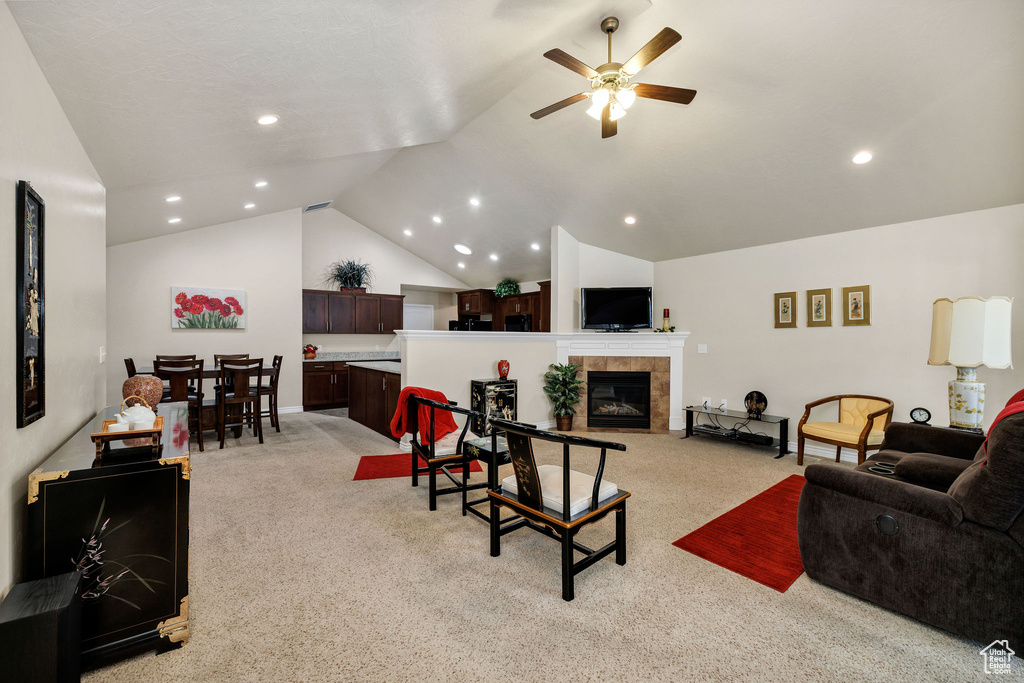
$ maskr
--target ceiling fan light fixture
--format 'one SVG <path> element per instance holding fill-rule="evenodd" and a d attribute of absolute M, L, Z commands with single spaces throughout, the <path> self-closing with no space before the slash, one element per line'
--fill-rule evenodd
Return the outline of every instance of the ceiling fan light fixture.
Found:
<path fill-rule="evenodd" d="M 628 109 L 634 102 L 636 98 L 636 95 L 632 88 L 622 88 L 616 95 L 616 99 L 623 109 Z"/>
<path fill-rule="evenodd" d="M 626 115 L 626 110 L 619 102 L 615 101 L 611 105 L 609 117 L 611 121 L 616 121 Z"/>
<path fill-rule="evenodd" d="M 590 116 L 596 120 L 601 120 L 604 108 L 603 106 L 599 106 L 595 103 L 585 112 Z"/>

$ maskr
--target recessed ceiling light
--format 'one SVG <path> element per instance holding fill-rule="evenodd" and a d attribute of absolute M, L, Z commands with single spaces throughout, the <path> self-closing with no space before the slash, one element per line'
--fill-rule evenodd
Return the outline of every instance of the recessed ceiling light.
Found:
<path fill-rule="evenodd" d="M 407 236 L 412 236 L 413 232 L 409 229 L 405 229 L 403 233 Z"/>
<path fill-rule="evenodd" d="M 474 197 L 470 198 L 469 202 L 472 206 L 476 207 L 480 206 L 480 201 L 477 197 Z"/>
<path fill-rule="evenodd" d="M 498 255 L 493 253 L 491 254 L 490 255 L 490 259 L 493 261 L 497 261 L 498 259 Z"/>
<path fill-rule="evenodd" d="M 867 151 L 861 151 L 855 155 L 852 159 L 853 163 L 858 164 L 863 164 L 869 162 L 872 158 L 872 154 Z"/>
<path fill-rule="evenodd" d="M 181 218 L 177 217 L 168 220 L 168 223 L 173 224 L 181 222 Z"/>
<path fill-rule="evenodd" d="M 624 222 L 629 225 L 632 225 L 636 223 L 636 219 L 635 217 L 630 215 L 624 218 Z"/>
<path fill-rule="evenodd" d="M 540 250 L 540 245 L 537 243 L 532 243 L 531 245 L 531 249 L 536 250 Z"/>
<path fill-rule="evenodd" d="M 460 269 L 464 269 L 465 267 L 465 263 L 461 262 L 460 261 L 457 265 Z"/>
<path fill-rule="evenodd" d="M 254 185 L 255 188 L 262 188 L 267 186 L 268 182 L 264 180 L 260 180 L 262 181 L 257 181 Z"/>
<path fill-rule="evenodd" d="M 181 196 L 173 195 L 166 198 L 166 202 L 171 203 L 176 202 L 181 200 Z"/>
<path fill-rule="evenodd" d="M 442 222 L 442 218 L 438 215 L 436 215 L 432 217 L 433 222 L 436 224 L 441 224 Z"/>
<path fill-rule="evenodd" d="M 455 250 L 463 254 L 468 255 L 472 254 L 472 250 L 467 246 L 457 242 L 454 246 Z"/>
<path fill-rule="evenodd" d="M 260 125 L 270 125 L 279 121 L 279 117 L 275 115 L 265 115 L 258 118 L 257 121 Z"/>
<path fill-rule="evenodd" d="M 249 203 L 243 206 L 246 209 L 251 209 L 255 207 L 255 204 L 253 203 Z"/>

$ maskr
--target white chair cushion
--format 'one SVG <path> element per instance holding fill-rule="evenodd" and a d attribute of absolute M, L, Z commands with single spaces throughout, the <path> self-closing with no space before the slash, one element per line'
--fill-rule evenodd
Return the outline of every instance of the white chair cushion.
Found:
<path fill-rule="evenodd" d="M 559 513 L 563 513 L 563 486 L 562 467 L 554 465 L 541 465 L 537 467 L 541 485 L 543 505 Z M 595 477 L 570 469 L 570 516 L 573 516 L 589 508 Z M 607 479 L 602 479 L 598 497 L 600 503 L 618 494 L 618 487 Z M 502 480 L 502 489 L 506 494 L 517 495 L 517 482 L 514 474 Z"/>

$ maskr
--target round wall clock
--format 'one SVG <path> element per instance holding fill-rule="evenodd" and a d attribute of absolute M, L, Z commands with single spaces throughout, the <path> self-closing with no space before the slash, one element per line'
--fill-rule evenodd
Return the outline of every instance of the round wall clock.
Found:
<path fill-rule="evenodd" d="M 928 423 L 931 418 L 931 414 L 925 407 L 916 407 L 910 411 L 910 416 L 914 423 L 925 425 L 928 425 Z"/>

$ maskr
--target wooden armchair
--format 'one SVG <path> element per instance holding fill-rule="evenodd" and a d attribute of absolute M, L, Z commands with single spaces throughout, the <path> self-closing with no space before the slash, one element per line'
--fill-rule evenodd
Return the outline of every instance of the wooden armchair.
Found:
<path fill-rule="evenodd" d="M 510 421 L 492 418 L 490 423 L 505 433 L 515 474 L 503 480 L 500 489 L 487 492 L 491 502 L 490 519 L 491 557 L 500 556 L 500 537 L 525 526 L 561 542 L 562 598 L 567 601 L 574 599 L 574 576 L 614 551 L 617 565 L 626 564 L 626 500 L 631 494 L 602 478 L 607 450 L 626 451 L 622 444 L 542 431 Z M 616 514 L 616 539 L 599 549 L 594 550 L 575 541 L 574 537 L 584 526 L 600 520 L 613 510 Z M 594 477 L 570 469 L 570 446 L 600 449 L 600 460 Z M 536 464 L 532 443 L 533 439 L 562 444 L 563 466 Z M 510 524 L 500 519 L 500 507 L 507 507 L 522 518 Z M 578 561 L 574 560 L 576 550 L 585 555 Z"/>
<path fill-rule="evenodd" d="M 804 442 L 806 438 L 836 446 L 836 461 L 839 462 L 842 447 L 856 449 L 858 453 L 858 464 L 864 463 L 867 450 L 878 450 L 883 440 L 885 428 L 891 423 L 894 405 L 891 400 L 875 396 L 846 394 L 828 397 L 807 404 L 798 426 L 798 464 L 803 465 Z M 834 401 L 838 401 L 838 422 L 808 422 L 811 410 L 816 407 Z"/>
<path fill-rule="evenodd" d="M 426 474 L 428 479 L 429 499 L 429 511 L 437 511 L 437 496 L 455 493 L 462 493 L 463 516 L 466 514 L 468 492 L 486 487 L 486 482 L 469 484 L 469 460 L 463 455 L 465 436 L 472 418 L 481 418 L 481 414 L 459 407 L 453 402 L 445 403 L 410 394 L 407 398 L 406 418 L 407 432 L 412 433 L 411 444 L 412 453 L 411 482 L 413 487 L 419 486 L 419 475 Z M 461 431 L 454 453 L 441 455 L 436 452 L 436 440 L 432 437 L 437 433 L 435 417 L 438 410 L 466 416 L 466 421 Z M 428 443 L 422 443 L 420 435 L 420 406 L 429 408 L 429 421 L 425 433 L 431 435 Z M 439 472 L 449 479 L 453 485 L 445 488 L 437 488 L 437 476 Z M 459 478 L 450 470 L 454 467 L 461 467 L 461 474 Z M 425 467 L 419 464 L 420 459 L 426 462 Z"/>

